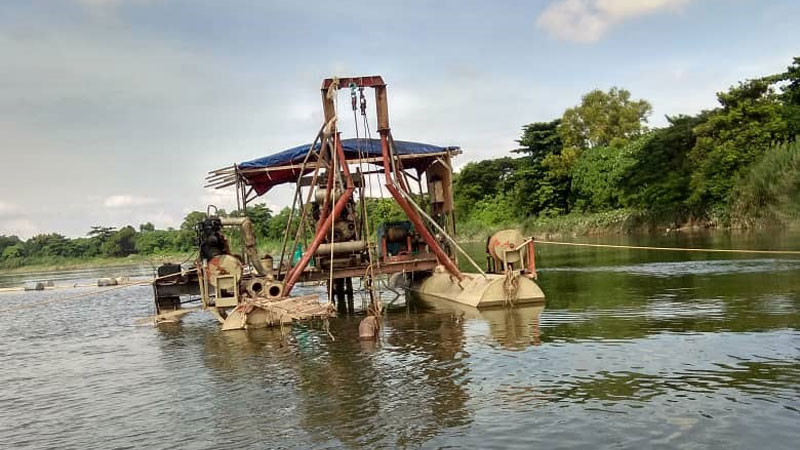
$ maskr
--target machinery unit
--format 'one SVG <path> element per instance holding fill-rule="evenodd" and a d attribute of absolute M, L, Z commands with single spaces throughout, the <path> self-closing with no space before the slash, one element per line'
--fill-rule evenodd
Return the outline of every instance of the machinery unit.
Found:
<path fill-rule="evenodd" d="M 497 279 L 501 276 L 509 284 L 528 286 L 528 282 L 516 283 L 516 277 L 531 275 L 520 271 L 515 249 L 496 254 L 504 274 L 486 274 L 455 241 L 452 158 L 461 153 L 460 148 L 394 140 L 389 124 L 386 84 L 380 76 L 325 78 L 321 87 L 324 121 L 313 142 L 209 172 L 207 187 L 219 189 L 235 188 L 240 212 L 246 216 L 247 205 L 279 185 L 295 186 L 280 255 L 273 258 L 258 255 L 252 223 L 246 217 L 226 218 L 211 214 L 197 226 L 199 258 L 196 264 L 199 288 L 205 309 L 210 309 L 224 324 L 224 329 L 245 328 L 258 322 L 282 324 L 286 315 L 300 316 L 297 311 L 310 311 L 314 305 L 291 295 L 298 282 L 327 281 L 329 296 L 339 313 L 354 313 L 352 277 L 362 277 L 371 298 L 369 311 L 380 311 L 372 286 L 374 277 L 395 274 L 414 274 L 415 279 L 433 279 L 423 291 L 458 302 L 469 285 L 469 302 L 473 306 L 498 303 Z M 337 127 L 337 94 L 344 89 L 349 90 L 352 112 L 356 125 L 356 138 L 343 139 Z M 370 218 L 389 199 L 401 208 L 407 220 L 373 224 Z M 240 227 L 245 246 L 241 254 L 233 254 L 223 229 L 232 226 Z M 513 294 L 516 301 L 541 300 L 544 295 L 537 289 L 501 290 L 506 299 Z M 367 112 L 367 92 L 373 92 L 378 139 L 372 138 Z M 459 252 L 480 274 L 463 273 L 458 267 Z M 310 316 L 322 317 L 330 313 L 321 311 Z M 518 298 L 520 292 L 529 297 Z"/>

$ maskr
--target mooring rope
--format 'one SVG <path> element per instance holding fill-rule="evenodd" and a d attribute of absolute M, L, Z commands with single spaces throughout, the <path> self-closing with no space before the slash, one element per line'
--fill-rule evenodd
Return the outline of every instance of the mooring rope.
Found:
<path fill-rule="evenodd" d="M 633 249 L 647 250 L 668 251 L 699 252 L 728 253 L 761 254 L 788 255 L 800 255 L 800 251 L 790 250 L 763 250 L 741 249 L 723 249 L 701 248 L 671 247 L 641 246 L 624 245 L 602 244 L 581 243 L 543 240 L 536 239 L 534 244 L 542 244 L 600 248 Z"/>

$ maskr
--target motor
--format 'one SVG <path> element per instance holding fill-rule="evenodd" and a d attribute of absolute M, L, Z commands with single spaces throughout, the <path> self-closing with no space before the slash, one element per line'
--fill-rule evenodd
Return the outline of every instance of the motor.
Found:
<path fill-rule="evenodd" d="M 197 240 L 197 244 L 200 251 L 201 258 L 208 260 L 223 254 L 230 254 L 229 244 L 222 232 L 223 225 L 221 219 L 217 216 L 210 216 L 196 225 Z"/>

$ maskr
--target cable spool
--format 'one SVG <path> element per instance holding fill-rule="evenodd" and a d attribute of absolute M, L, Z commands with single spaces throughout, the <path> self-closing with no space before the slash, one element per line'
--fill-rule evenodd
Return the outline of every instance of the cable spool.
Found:
<path fill-rule="evenodd" d="M 524 236 L 516 229 L 499 231 L 491 236 L 487 244 L 487 251 L 492 258 L 501 263 L 503 262 L 512 264 L 516 264 L 520 262 L 525 252 L 525 248 L 517 248 L 525 242 Z"/>

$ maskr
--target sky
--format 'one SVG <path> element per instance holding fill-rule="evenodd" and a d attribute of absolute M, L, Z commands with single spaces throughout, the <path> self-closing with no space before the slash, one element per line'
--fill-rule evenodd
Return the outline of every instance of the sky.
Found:
<path fill-rule="evenodd" d="M 0 10 L 0 234 L 26 237 L 52 231 L 72 237 L 84 236 L 92 225 L 121 226 L 151 222 L 160 228 L 177 227 L 188 212 L 212 204 L 229 208 L 236 203 L 233 190 L 204 190 L 204 176 L 211 170 L 310 142 L 322 123 L 319 83 L 328 76 L 381 75 L 387 82 L 392 133 L 396 139 L 463 147 L 455 168 L 472 161 L 509 155 L 525 123 L 553 120 L 590 90 L 619 86 L 654 105 L 650 126 L 664 126 L 666 115 L 691 114 L 717 106 L 715 94 L 742 80 L 782 71 L 800 51 L 800 2 L 793 0 L 658 0 L 335 1 L 87 0 L 2 0 Z M 278 188 L 262 200 L 274 209 L 287 205 L 291 193 Z M 341 129 L 346 137 L 354 136 L 348 109 L 344 109 Z M 342 91 L 342 105 L 349 108 L 347 92 Z"/>

